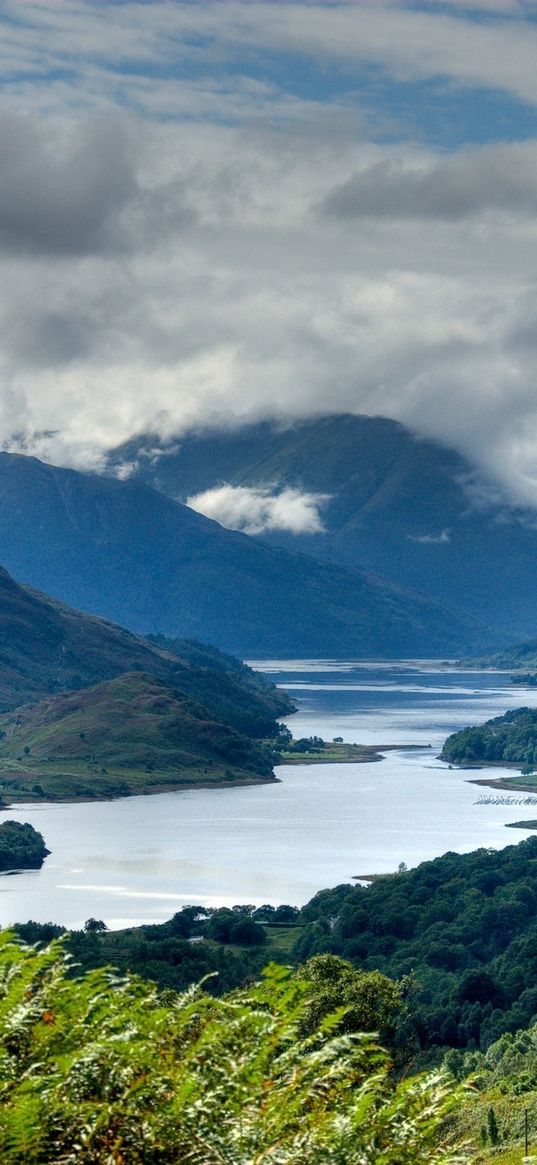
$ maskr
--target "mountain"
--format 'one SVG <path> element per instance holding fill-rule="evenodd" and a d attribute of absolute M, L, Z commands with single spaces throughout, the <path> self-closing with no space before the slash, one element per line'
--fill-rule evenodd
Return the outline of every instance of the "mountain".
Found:
<path fill-rule="evenodd" d="M 70 604 L 121 623 L 135 632 L 197 638 L 240 656 L 375 656 L 452 655 L 484 648 L 494 639 L 472 619 L 356 569 L 343 568 L 298 554 L 292 554 L 223 527 L 137 480 L 121 481 L 49 466 L 35 459 L 0 453 L 0 544 L 3 563 L 14 575 Z"/>
<path fill-rule="evenodd" d="M 132 672 L 76 692 L 64 692 L 0 716 L 0 789 L 4 799 L 111 797 L 201 784 L 249 783 L 273 779 L 271 752 L 225 724 L 212 720 L 206 710 L 179 689 L 146 672 Z"/>
<path fill-rule="evenodd" d="M 291 711 L 293 707 L 287 696 L 239 661 L 199 644 L 179 641 L 152 643 L 104 620 L 81 613 L 15 582 L 5 570 L 0 568 L 0 712 L 60 690 L 83 688 L 131 671 L 147 673 L 174 686 L 208 710 L 211 716 L 251 736 L 272 735 L 275 730 L 275 718 Z"/>
<path fill-rule="evenodd" d="M 433 441 L 419 439 L 400 424 L 386 418 L 343 415 L 317 418 L 282 427 L 268 422 L 232 430 L 191 433 L 166 446 L 148 434 L 116 450 L 110 460 L 110 470 L 127 466 L 134 477 L 179 500 L 227 484 L 244 487 L 291 488 L 326 496 L 319 510 L 325 529 L 312 534 L 270 529 L 261 534 L 266 543 L 309 554 L 338 566 L 357 567 L 380 574 L 399 586 L 411 588 L 442 604 L 450 603 L 485 624 L 491 624 L 512 637 L 534 635 L 537 627 L 537 517 L 534 510 L 519 509 L 501 497 L 498 488 L 482 480 L 474 468 L 457 453 Z"/>

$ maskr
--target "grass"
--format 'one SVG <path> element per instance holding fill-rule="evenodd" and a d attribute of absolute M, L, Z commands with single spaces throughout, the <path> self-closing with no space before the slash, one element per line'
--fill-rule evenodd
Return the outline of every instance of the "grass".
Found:
<path fill-rule="evenodd" d="M 524 1146 L 522 1144 L 514 1148 L 507 1149 L 503 1148 L 491 1149 L 478 1154 L 473 1158 L 472 1165 L 521 1165 L 524 1155 Z M 537 1142 L 529 1147 L 529 1156 L 537 1155 Z"/>
<path fill-rule="evenodd" d="M 537 1091 L 530 1091 L 515 1095 L 510 1091 L 505 1093 L 496 1087 L 483 1092 L 470 1092 L 467 1101 L 449 1119 L 449 1139 L 452 1143 L 467 1142 L 474 1150 L 474 1155 L 470 1158 L 472 1165 L 520 1165 L 524 1156 L 524 1113 L 527 1108 L 529 1120 L 529 1156 L 537 1155 Z M 487 1129 L 489 1111 L 492 1106 L 500 1134 L 499 1144 L 495 1146 L 482 1144 L 482 1131 Z"/>
<path fill-rule="evenodd" d="M 269 752 L 228 726 L 211 720 L 206 711 L 184 694 L 148 673 L 134 672 L 80 691 L 51 696 L 36 705 L 28 705 L 0 716 L 0 797 L 12 800 L 34 800 L 38 797 L 58 799 L 80 799 L 111 797 L 198 785 L 226 785 L 273 778 Z"/>
<path fill-rule="evenodd" d="M 276 951 L 289 957 L 294 946 L 305 927 L 293 925 L 294 926 L 270 926 L 266 928 L 267 941 L 264 949 L 273 957 Z"/>
<path fill-rule="evenodd" d="M 267 780 L 254 773 L 230 767 L 201 765 L 180 769 L 154 769 L 150 771 L 128 767 L 104 767 L 81 762 L 41 763 L 30 769 L 27 764 L 2 761 L 0 763 L 0 798 L 3 803 L 30 802 L 41 800 L 56 800 L 67 801 L 106 799 L 199 787 L 229 787 L 236 784 L 251 784 Z"/>

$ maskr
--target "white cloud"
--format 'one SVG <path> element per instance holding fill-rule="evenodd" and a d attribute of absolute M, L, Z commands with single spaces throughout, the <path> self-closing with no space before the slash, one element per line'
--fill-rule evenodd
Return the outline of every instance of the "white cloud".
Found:
<path fill-rule="evenodd" d="M 70 0 L 69 6 L 45 0 L 4 0 L 0 62 L 5 98 L 28 102 L 44 111 L 104 109 L 120 104 L 151 115 L 184 116 L 188 108 L 197 117 L 250 117 L 284 95 L 248 75 L 248 63 L 262 61 L 267 52 L 352 66 L 373 64 L 399 80 L 446 78 L 461 85 L 502 90 L 533 104 L 537 103 L 537 78 L 534 65 L 537 42 L 537 27 L 523 18 L 535 5 L 514 0 L 477 0 L 424 6 L 401 0 L 392 3 L 367 0 L 295 2 L 291 0 L 225 0 L 225 20 L 221 0 L 96 4 L 89 0 Z M 225 81 L 215 81 L 214 73 L 223 66 L 230 66 Z"/>
<path fill-rule="evenodd" d="M 295 534 L 312 534 L 322 532 L 324 528 L 319 511 L 323 504 L 328 501 L 328 495 L 303 492 L 295 488 L 288 487 L 273 491 L 265 487 L 245 487 L 226 484 L 187 498 L 187 505 L 224 526 L 252 535 L 270 531 L 288 531 Z"/>
<path fill-rule="evenodd" d="M 451 542 L 450 530 L 444 529 L 438 534 L 408 535 L 408 538 L 413 541 L 420 544 L 447 544 Z"/>

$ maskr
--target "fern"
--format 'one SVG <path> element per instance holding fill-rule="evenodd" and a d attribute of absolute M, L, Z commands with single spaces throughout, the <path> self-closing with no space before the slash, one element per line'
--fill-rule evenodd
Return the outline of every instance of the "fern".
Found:
<path fill-rule="evenodd" d="M 438 1143 L 438 1122 L 455 1100 L 441 1077 L 422 1077 L 394 1087 L 387 1059 L 371 1035 L 343 1033 L 345 1009 L 323 1019 L 315 1030 L 303 1036 L 308 987 L 282 968 L 270 968 L 262 983 L 222 1000 L 211 999 L 198 989 L 164 1001 L 151 985 L 100 970 L 76 980 L 67 977 L 68 962 L 60 942 L 43 952 L 15 943 L 10 935 L 0 934 L 0 1155 L 3 1165 L 190 1165 L 426 1165 L 459 1160 Z"/>

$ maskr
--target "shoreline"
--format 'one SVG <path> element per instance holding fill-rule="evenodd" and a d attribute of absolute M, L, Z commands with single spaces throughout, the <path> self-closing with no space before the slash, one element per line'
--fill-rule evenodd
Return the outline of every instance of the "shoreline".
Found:
<path fill-rule="evenodd" d="M 72 793 L 65 796 L 46 796 L 38 797 L 29 791 L 28 795 L 13 796 L 8 793 L 6 801 L 2 796 L 0 800 L 0 811 L 4 812 L 25 805 L 34 805 L 38 806 L 116 801 L 138 796 L 151 796 L 165 793 L 186 792 L 198 789 L 223 789 L 264 785 L 271 786 L 281 782 L 282 778 L 274 773 L 270 776 L 264 777 L 253 776 L 241 779 L 214 781 L 178 780 L 172 783 L 164 782 L 144 785 L 110 795 L 97 791 L 93 795 Z M 385 759 L 383 754 L 401 749 L 419 751 L 429 751 L 433 745 L 408 744 L 362 745 L 347 744 L 340 747 L 353 755 L 309 756 L 305 754 L 296 754 L 288 758 L 282 758 L 274 768 L 336 764 L 340 765 L 376 763 Z"/>
<path fill-rule="evenodd" d="M 259 776 L 244 780 L 179 782 L 172 785 L 167 783 L 134 789 L 113 795 L 108 795 L 97 793 L 92 796 L 83 795 L 79 796 L 73 795 L 62 797 L 46 797 L 27 796 L 0 802 L 0 810 L 3 812 L 27 805 L 40 806 L 102 802 L 111 802 L 129 799 L 133 797 L 159 795 L 167 793 L 186 792 L 198 789 L 221 789 L 256 786 L 261 785 L 273 785 L 281 782 L 281 778 L 275 775 L 265 778 Z"/>
<path fill-rule="evenodd" d="M 471 783 L 479 786 L 531 794 L 537 794 L 537 784 L 532 785 L 524 784 L 522 779 L 519 783 L 516 778 L 498 778 L 472 778 L 466 782 Z"/>
<path fill-rule="evenodd" d="M 360 764 L 380 761 L 384 759 L 384 753 L 403 749 L 415 751 L 421 750 L 428 751 L 434 746 L 428 744 L 424 745 L 418 744 L 401 744 L 357 745 L 350 744 L 340 746 L 342 750 L 346 748 L 350 752 L 356 750 L 353 755 L 342 756 L 326 755 L 291 754 L 282 758 L 275 767 L 324 764 Z"/>

